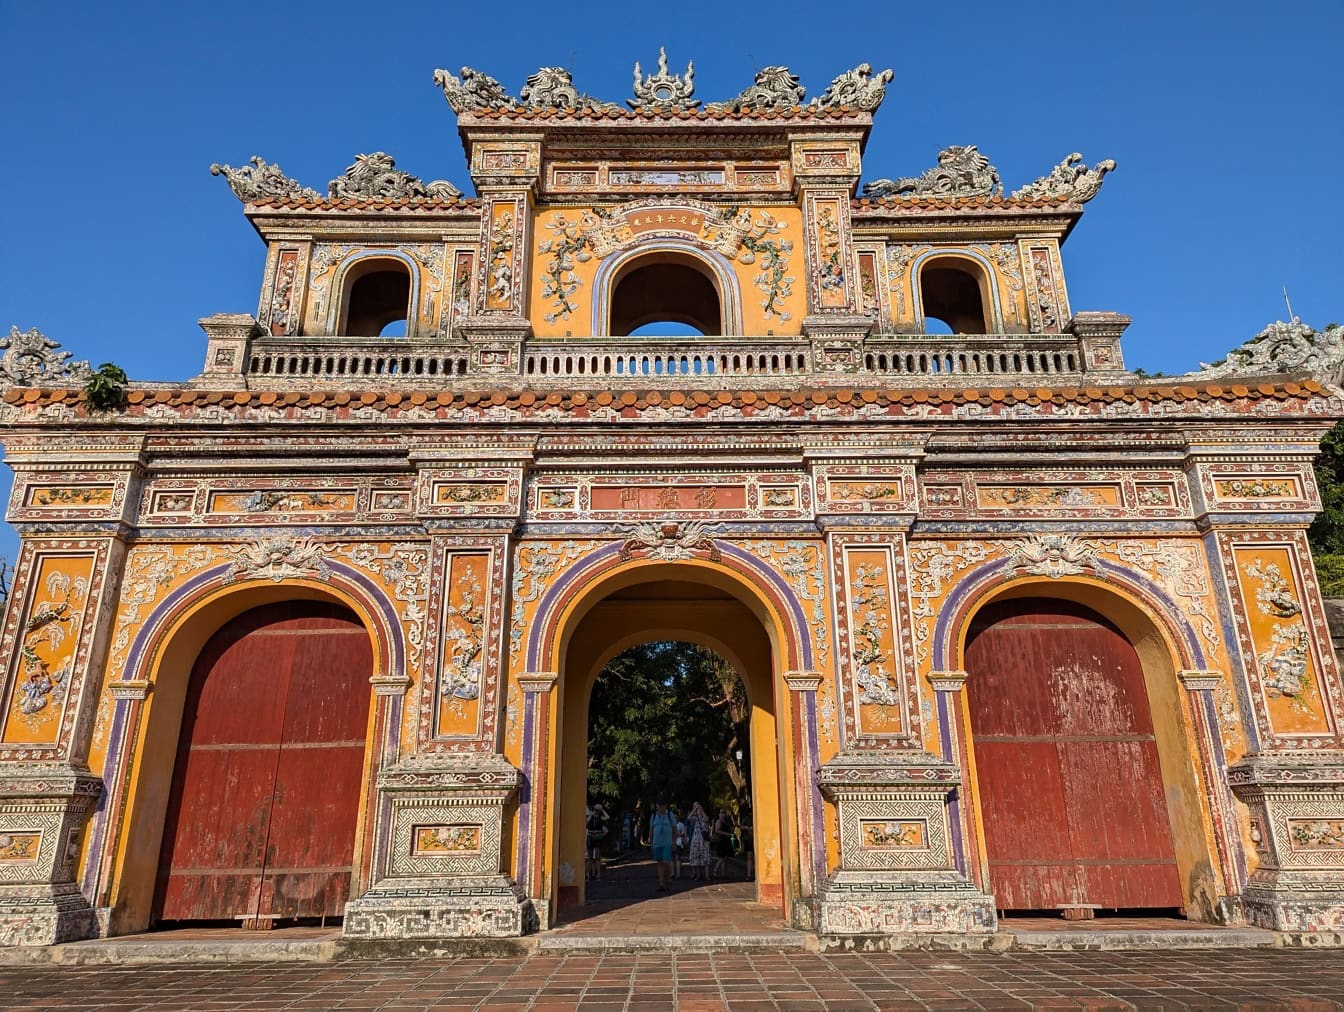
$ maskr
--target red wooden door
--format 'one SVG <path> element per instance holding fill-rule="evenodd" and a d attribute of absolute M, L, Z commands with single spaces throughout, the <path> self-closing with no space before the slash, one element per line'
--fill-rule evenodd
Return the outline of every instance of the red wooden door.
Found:
<path fill-rule="evenodd" d="M 159 920 L 233 920 L 243 917 L 303 918 L 340 916 L 349 893 L 370 699 L 371 645 L 366 630 L 347 609 L 321 602 L 301 601 L 255 608 L 229 623 L 206 644 L 191 674 L 167 813 L 156 893 Z"/>
<path fill-rule="evenodd" d="M 988 607 L 975 619 L 966 651 L 967 692 L 992 893 L 1000 909 L 1051 909 L 1074 905 L 1107 908 L 1176 908 L 1183 903 L 1143 672 L 1135 649 L 1115 627 L 1088 609 L 1062 601 L 1023 598 Z"/>

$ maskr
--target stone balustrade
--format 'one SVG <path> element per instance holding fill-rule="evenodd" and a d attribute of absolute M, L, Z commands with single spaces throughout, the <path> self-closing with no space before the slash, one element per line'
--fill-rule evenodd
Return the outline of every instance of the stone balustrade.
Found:
<path fill-rule="evenodd" d="M 1073 380 L 1100 371 L 1088 368 L 1083 337 L 1072 335 L 1011 335 L 962 336 L 878 335 L 863 340 L 855 358 L 858 370 L 827 369 L 808 338 L 694 337 L 617 337 L 526 340 L 517 356 L 517 371 L 489 370 L 492 383 L 515 376 L 531 384 L 635 381 L 648 386 L 684 385 L 689 379 L 712 388 L 727 383 L 750 386 L 800 380 L 825 384 L 830 376 L 866 374 L 890 385 L 925 384 L 972 376 L 1022 382 L 1028 379 Z M 361 385 L 365 382 L 454 385 L 484 379 L 486 372 L 475 367 L 470 345 L 399 338 L 253 338 L 237 361 L 252 384 L 301 379 L 321 385 Z"/>

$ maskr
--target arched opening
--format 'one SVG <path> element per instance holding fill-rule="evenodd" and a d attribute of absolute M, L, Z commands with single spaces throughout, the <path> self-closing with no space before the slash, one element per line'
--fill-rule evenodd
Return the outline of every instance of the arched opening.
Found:
<path fill-rule="evenodd" d="M 590 807 L 587 840 L 591 852 L 585 868 L 588 904 L 621 905 L 647 899 L 657 891 L 683 893 L 720 883 L 719 896 L 729 887 L 742 899 L 753 899 L 754 863 L 751 850 L 750 701 L 740 675 L 727 660 L 709 648 L 688 642 L 656 641 L 630 648 L 605 664 L 589 692 L 587 801 Z M 679 830 L 683 845 L 673 847 L 660 891 L 650 824 L 658 801 L 666 802 L 667 821 L 662 830 Z"/>
<path fill-rule="evenodd" d="M 735 578 L 715 569 L 682 563 L 656 563 L 637 566 L 611 576 L 583 600 L 560 645 L 559 724 L 555 753 L 560 767 L 555 789 L 552 910 L 563 919 L 586 918 L 601 911 L 589 907 L 584 862 L 591 754 L 588 737 L 592 698 L 604 670 L 633 647 L 662 643 L 693 644 L 710 652 L 740 679 L 745 705 L 741 762 L 750 764 L 750 775 L 743 778 L 740 807 L 750 812 L 754 880 L 728 901 L 748 904 L 747 915 L 782 925 L 791 901 L 788 888 L 794 860 L 784 843 L 791 809 L 784 799 L 789 781 L 788 735 L 780 732 L 776 715 L 785 713 L 777 633 L 763 622 L 764 607 Z M 712 784 L 704 783 L 702 795 L 676 799 L 687 805 L 696 800 L 707 804 Z M 694 705 L 680 710 L 681 720 L 695 720 Z M 651 890 L 632 899 L 654 902 L 661 898 Z M 740 881 L 746 864 L 744 855 L 735 869 Z M 619 834 L 624 824 L 613 820 L 612 831 Z M 693 796 L 691 785 L 684 784 L 678 790 Z M 657 799 L 645 798 L 644 808 Z"/>
<path fill-rule="evenodd" d="M 674 324 L 692 328 L 695 333 L 709 335 L 725 333 L 721 294 L 708 267 L 693 255 L 672 251 L 659 251 L 635 258 L 621 267 L 613 282 L 608 333 L 614 336 L 629 336 L 641 328 L 643 333 L 671 334 L 668 329 L 658 329 L 657 324 Z"/>
<path fill-rule="evenodd" d="M 186 682 L 176 754 L 163 822 L 152 917 L 155 923 L 223 922 L 268 928 L 276 922 L 338 922 L 352 889 L 357 821 L 364 778 L 373 660 L 369 632 L 348 607 L 326 600 L 291 600 L 254 607 L 232 619 L 210 637 L 196 657 Z"/>
<path fill-rule="evenodd" d="M 1209 826 L 1190 751 L 1187 721 L 1176 677 L 1174 647 L 1151 618 L 1129 599 L 1083 579 L 1012 585 L 981 604 L 966 629 L 964 648 L 970 761 L 974 774 L 971 816 L 979 839 L 978 877 L 1003 913 L 1048 911 L 1078 918 L 1140 909 L 1154 915 L 1181 914 L 1195 920 L 1216 920 L 1220 889 L 1207 834 Z"/>
<path fill-rule="evenodd" d="M 991 317 L 988 311 L 991 301 L 988 278 L 978 264 L 961 258 L 938 257 L 930 260 L 921 268 L 919 276 L 922 316 L 925 322 L 925 332 L 974 335 L 990 333 Z"/>
<path fill-rule="evenodd" d="M 405 336 L 410 313 L 411 276 L 409 267 L 399 259 L 388 257 L 367 257 L 353 264 L 346 273 L 343 285 L 340 320 L 337 333 L 346 336 Z"/>

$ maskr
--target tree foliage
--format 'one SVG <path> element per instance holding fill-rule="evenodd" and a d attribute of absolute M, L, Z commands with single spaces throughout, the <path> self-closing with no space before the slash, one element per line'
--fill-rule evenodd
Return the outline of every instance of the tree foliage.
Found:
<path fill-rule="evenodd" d="M 1336 425 L 1322 440 L 1321 453 L 1315 464 L 1315 471 L 1322 501 L 1322 510 L 1309 530 L 1309 537 L 1324 597 L 1344 596 L 1344 422 Z"/>
<path fill-rule="evenodd" d="M 612 660 L 595 681 L 589 708 L 588 785 L 590 800 L 601 801 L 614 816 L 640 802 L 645 813 L 660 796 L 683 812 L 695 801 L 736 811 L 747 787 L 749 701 L 739 676 L 725 660 L 706 648 L 679 642 L 655 642 L 635 647 Z M 745 756 L 741 764 L 735 757 L 739 748 Z"/>

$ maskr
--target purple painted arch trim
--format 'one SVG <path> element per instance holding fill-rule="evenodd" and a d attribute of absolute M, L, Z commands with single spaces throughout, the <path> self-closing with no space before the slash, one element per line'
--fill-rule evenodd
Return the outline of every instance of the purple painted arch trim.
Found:
<path fill-rule="evenodd" d="M 1142 574 L 1117 564 L 1098 559 L 1092 563 L 1099 574 L 1113 576 L 1121 586 L 1127 584 L 1151 604 L 1159 604 L 1169 630 L 1176 634 L 1187 652 L 1191 667 L 1202 668 L 1206 666 L 1205 657 L 1194 629 L 1180 606 L 1164 590 Z M 946 599 L 935 624 L 933 650 L 933 670 L 947 669 L 951 652 L 952 620 L 960 611 L 965 600 L 1007 569 L 1011 560 L 1000 559 L 985 564 L 973 570 L 961 579 Z"/>
<path fill-rule="evenodd" d="M 133 680 L 140 669 L 151 646 L 157 639 L 164 626 L 173 618 L 185 603 L 208 590 L 224 585 L 231 565 L 226 563 L 203 571 L 190 579 L 158 604 L 143 623 L 130 649 L 120 680 Z M 382 590 L 364 574 L 344 563 L 328 560 L 326 566 L 357 591 L 356 595 L 371 612 L 379 625 L 383 640 L 388 646 L 389 673 L 404 673 L 406 652 L 403 630 L 395 607 Z"/>
<path fill-rule="evenodd" d="M 591 570 L 621 552 L 621 542 L 614 542 L 579 559 L 542 596 L 529 631 L 526 654 L 527 670 L 541 670 L 541 656 L 545 630 L 549 625 L 556 604 L 567 597 L 572 588 L 581 584 Z M 730 557 L 768 583 L 784 604 L 788 613 L 784 618 L 791 620 L 801 668 L 810 669 L 814 666 L 812 646 L 804 611 L 795 593 L 778 573 L 745 550 L 716 539 L 715 544 L 721 554 Z"/>

